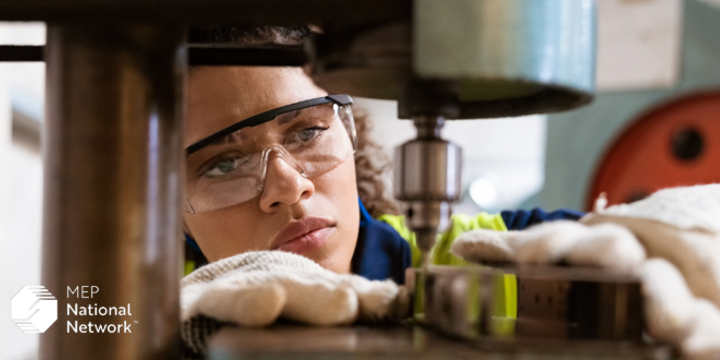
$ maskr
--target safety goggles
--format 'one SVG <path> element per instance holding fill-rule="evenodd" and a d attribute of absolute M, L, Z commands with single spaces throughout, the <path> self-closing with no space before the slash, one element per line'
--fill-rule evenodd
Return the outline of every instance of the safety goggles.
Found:
<path fill-rule="evenodd" d="M 197 213 L 219 209 L 239 204 L 255 198 L 262 192 L 266 180 L 268 163 L 271 158 L 279 157 L 305 178 L 317 177 L 333 169 L 354 153 L 356 145 L 356 135 L 353 117 L 351 110 L 352 98 L 347 95 L 331 95 L 288 105 L 262 113 L 234 124 L 187 147 L 186 156 L 185 212 Z"/>

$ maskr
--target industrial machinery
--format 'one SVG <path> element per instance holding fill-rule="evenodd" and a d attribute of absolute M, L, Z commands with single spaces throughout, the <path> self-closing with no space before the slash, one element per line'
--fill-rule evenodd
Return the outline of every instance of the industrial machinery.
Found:
<path fill-rule="evenodd" d="M 408 269 L 407 278 L 415 297 L 425 304 L 414 312 L 416 317 L 448 334 L 472 341 L 482 338 L 531 339 L 553 341 L 573 339 L 640 342 L 643 329 L 643 316 L 640 283 L 635 275 L 604 269 L 576 267 L 572 269 L 554 266 L 486 267 L 465 267 L 437 266 L 429 269 Z M 517 286 L 509 290 L 504 284 L 509 274 Z"/>
<path fill-rule="evenodd" d="M 720 173 L 715 165 L 720 157 L 720 149 L 713 145 L 720 141 L 720 125 L 715 121 L 720 97 L 720 92 L 707 90 L 683 95 L 656 105 L 640 114 L 608 147 L 604 156 L 600 161 L 586 200 L 586 208 L 591 209 L 594 200 L 602 193 L 606 193 L 610 205 L 641 200 L 658 189 L 689 184 L 717 183 L 720 179 Z"/>
<path fill-rule="evenodd" d="M 462 150 L 456 145 L 441 138 L 441 131 L 445 120 L 508 117 L 568 110 L 585 104 L 591 100 L 594 87 L 595 51 L 595 9 L 593 0 L 514 0 L 454 1 L 418 0 L 413 2 L 412 21 L 393 21 L 367 28 L 333 32 L 328 40 L 318 36 L 313 73 L 316 82 L 332 92 L 345 93 L 374 98 L 398 99 L 398 117 L 413 120 L 418 137 L 396 149 L 394 192 L 396 198 L 404 202 L 408 227 L 415 232 L 418 245 L 426 257 L 434 244 L 436 234 L 447 226 L 451 212 L 450 203 L 460 199 Z"/>
<path fill-rule="evenodd" d="M 396 151 L 395 196 L 406 204 L 407 220 L 426 258 L 435 241 L 435 234 L 448 223 L 451 203 L 460 197 L 462 150 L 440 136 L 445 120 L 507 117 L 567 110 L 589 103 L 593 92 L 595 48 L 595 0 L 369 0 L 365 1 L 289 0 L 113 0 L 90 2 L 83 0 L 7 0 L 0 3 L 0 21 L 45 21 L 48 25 L 48 43 L 44 50 L 15 47 L 0 48 L 4 60 L 37 60 L 42 55 L 47 64 L 44 231 L 42 283 L 54 294 L 65 294 L 65 285 L 99 285 L 101 298 L 77 301 L 130 303 L 143 324 L 136 326 L 136 336 L 96 335 L 91 342 L 64 332 L 63 326 L 51 328 L 41 340 L 41 359 L 89 358 L 170 358 L 177 347 L 179 282 L 181 263 L 179 220 L 181 185 L 182 75 L 188 63 L 196 65 L 307 65 L 316 82 L 330 91 L 399 101 L 399 118 L 413 119 L 418 136 Z M 183 35 L 189 26 L 241 25 L 246 26 L 316 24 L 324 33 L 302 47 L 250 47 L 222 43 L 188 48 Z M 59 323 L 67 321 L 61 310 Z"/>

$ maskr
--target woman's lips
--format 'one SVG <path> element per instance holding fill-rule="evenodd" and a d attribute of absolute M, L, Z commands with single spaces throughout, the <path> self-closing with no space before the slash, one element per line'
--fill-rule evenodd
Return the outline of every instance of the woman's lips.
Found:
<path fill-rule="evenodd" d="M 305 235 L 287 242 L 278 247 L 278 250 L 294 253 L 299 255 L 304 253 L 321 247 L 326 243 L 327 239 L 334 228 L 323 228 L 311 232 Z"/>
<path fill-rule="evenodd" d="M 316 217 L 309 217 L 288 224 L 277 234 L 271 243 L 271 248 L 273 249 L 300 254 L 319 248 L 323 246 L 334 229 L 331 219 Z"/>

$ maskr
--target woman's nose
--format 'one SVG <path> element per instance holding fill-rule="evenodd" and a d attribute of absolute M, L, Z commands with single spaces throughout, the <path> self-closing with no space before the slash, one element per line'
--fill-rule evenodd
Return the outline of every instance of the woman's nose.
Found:
<path fill-rule="evenodd" d="M 270 154 L 268 161 L 264 187 L 260 197 L 259 205 L 262 211 L 269 213 L 275 212 L 282 205 L 291 205 L 309 197 L 313 195 L 315 189 L 312 181 L 302 176 L 299 169 L 291 165 L 295 162 L 291 159 L 286 159 L 278 154 Z"/>

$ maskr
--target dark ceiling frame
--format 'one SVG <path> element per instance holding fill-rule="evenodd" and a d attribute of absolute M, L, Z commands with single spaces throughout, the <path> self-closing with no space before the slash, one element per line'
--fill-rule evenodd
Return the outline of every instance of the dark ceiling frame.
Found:
<path fill-rule="evenodd" d="M 270 46 L 247 48 L 249 47 L 225 46 L 189 46 L 188 51 L 188 65 L 194 66 L 301 66 L 306 63 L 308 59 L 302 46 Z M 0 62 L 44 62 L 44 45 L 0 45 Z"/>

